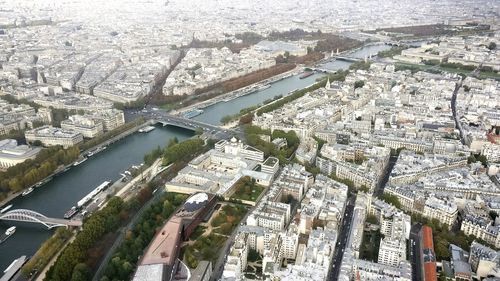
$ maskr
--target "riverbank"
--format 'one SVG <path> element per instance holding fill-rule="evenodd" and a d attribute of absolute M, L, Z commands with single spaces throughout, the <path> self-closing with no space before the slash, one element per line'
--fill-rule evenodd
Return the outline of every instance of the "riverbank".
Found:
<path fill-rule="evenodd" d="M 71 238 L 67 241 L 50 260 L 49 262 L 41 271 L 36 277 L 35 281 L 44 281 L 47 272 L 50 268 L 55 262 L 59 256 L 67 246 L 75 240 L 76 234 L 73 234 Z"/>
<path fill-rule="evenodd" d="M 274 99 L 269 102 L 265 102 L 256 106 L 249 107 L 241 110 L 240 113 L 224 117 L 226 122 L 220 127 L 227 129 L 235 128 L 240 125 L 239 119 L 248 114 L 252 116 L 252 119 L 254 114 L 260 115 L 271 110 L 266 110 L 269 108 L 274 108 L 278 103 L 277 107 L 281 107 L 285 103 L 292 101 L 304 95 L 309 92 L 317 89 L 326 84 L 326 79 L 324 76 L 322 80 L 318 81 L 307 86 L 302 88 L 293 90 L 282 96 Z M 250 119 L 248 123 L 252 123 Z"/>
<path fill-rule="evenodd" d="M 198 109 L 203 109 L 214 105 L 222 102 L 226 102 L 254 93 L 259 90 L 254 90 L 255 88 L 262 87 L 268 85 L 272 86 L 272 84 L 287 78 L 291 76 L 296 75 L 301 72 L 301 67 L 298 66 L 293 69 L 283 73 L 271 77 L 247 86 L 218 96 L 214 98 L 204 101 L 199 102 L 170 112 L 175 115 L 180 115 L 193 110 Z"/>
<path fill-rule="evenodd" d="M 132 192 L 138 190 L 129 190 L 137 184 L 135 183 L 142 182 L 145 178 L 146 182 L 150 181 L 160 173 L 166 169 L 158 169 L 162 162 L 161 157 L 155 161 L 155 163 L 147 168 L 140 174 L 127 183 L 123 183 L 120 181 L 115 182 L 112 186 L 108 188 L 109 193 L 108 193 L 103 197 L 113 196 L 117 196 L 122 198 L 125 202 L 129 200 L 134 196 L 137 196 L 137 192 Z M 74 241 L 76 235 L 74 232 L 72 236 L 65 244 L 60 247 L 55 255 L 51 257 L 50 261 L 49 261 L 36 277 L 35 281 L 43 281 L 47 272 L 50 268 L 56 261 L 59 256 L 62 252 L 70 243 Z M 106 205 L 108 201 L 100 206 L 92 212 L 103 209 Z M 170 165 L 166 168 L 168 168 L 172 165 Z"/>
<path fill-rule="evenodd" d="M 81 152 L 78 159 L 81 159 L 89 153 L 89 152 L 101 147 L 110 145 L 117 141 L 118 141 L 136 132 L 140 129 L 149 125 L 150 125 L 150 122 L 141 122 L 132 128 L 110 139 L 106 140 L 91 147 Z M 73 168 L 73 163 L 69 163 L 71 164 L 59 166 L 53 173 L 36 183 L 27 188 L 38 188 L 35 186 L 39 183 L 46 181 L 46 182 L 50 181 L 53 177 L 57 176 L 66 171 Z M 22 195 L 22 193 L 27 189 L 24 189 L 17 192 L 12 193 L 8 194 L 6 198 L 0 201 L 0 209 L 9 204 L 13 200 Z"/>

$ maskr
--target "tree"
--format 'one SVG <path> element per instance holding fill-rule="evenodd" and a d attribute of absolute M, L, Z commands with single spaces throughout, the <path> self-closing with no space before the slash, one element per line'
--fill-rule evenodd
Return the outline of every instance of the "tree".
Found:
<path fill-rule="evenodd" d="M 366 222 L 372 224 L 378 224 L 378 221 L 376 216 L 372 214 L 369 214 L 366 219 Z"/>
<path fill-rule="evenodd" d="M 62 121 L 68 118 L 69 116 L 70 115 L 68 110 L 50 107 L 50 110 L 51 108 L 53 118 L 52 119 L 52 125 L 56 127 L 60 127 L 61 121 Z"/>
<path fill-rule="evenodd" d="M 328 142 L 315 136 L 313 136 L 313 138 L 318 144 L 318 151 L 321 151 L 321 148 L 324 147 L 322 146 Z"/>
<path fill-rule="evenodd" d="M 488 163 L 487 159 L 485 155 L 479 155 L 477 158 L 478 161 L 482 163 L 481 164 L 485 167 L 487 167 Z"/>
<path fill-rule="evenodd" d="M 365 185 L 362 185 L 357 189 L 362 192 L 367 193 L 370 191 L 370 188 Z"/>
<path fill-rule="evenodd" d="M 255 262 L 259 260 L 260 259 L 261 259 L 260 255 L 256 250 L 252 249 L 250 249 L 248 253 L 248 261 L 253 262 Z"/>
<path fill-rule="evenodd" d="M 177 138 L 178 137 L 174 137 L 172 140 L 171 138 L 167 144 L 167 147 L 170 147 L 178 143 L 179 142 Z"/>
<path fill-rule="evenodd" d="M 220 120 L 220 121 L 222 124 L 226 124 L 232 121 L 233 117 L 232 115 L 225 115 L 227 116 L 223 116 Z"/>
<path fill-rule="evenodd" d="M 497 44 L 494 42 L 490 42 L 488 46 L 488 49 L 493 50 L 495 50 L 497 48 Z"/>
<path fill-rule="evenodd" d="M 438 237 L 434 240 L 436 240 L 435 251 L 437 257 L 441 259 L 445 259 L 449 258 L 450 254 L 448 248 L 449 243 L 445 240 L 440 237 Z"/>
<path fill-rule="evenodd" d="M 382 197 L 383 200 L 389 204 L 393 205 L 394 206 L 399 209 L 403 208 L 402 207 L 400 202 L 397 196 L 391 194 L 385 193 L 384 193 Z"/>
<path fill-rule="evenodd" d="M 85 281 L 90 280 L 92 276 L 90 268 L 84 263 L 79 263 L 74 267 L 73 272 L 71 279 L 73 281 Z"/>
<path fill-rule="evenodd" d="M 497 217 L 499 216 L 498 213 L 494 212 L 496 211 L 490 210 L 489 213 L 490 218 L 492 219 L 493 223 L 494 224 Z"/>
<path fill-rule="evenodd" d="M 244 115 L 240 118 L 239 123 L 240 124 L 242 125 L 251 123 L 253 120 L 253 114 L 251 113 L 247 113 L 249 114 Z"/>
<path fill-rule="evenodd" d="M 159 147 L 161 146 L 158 146 L 149 153 L 144 156 L 144 160 L 145 164 L 149 166 L 153 164 L 155 160 L 159 158 L 163 154 L 163 150 Z"/>
<path fill-rule="evenodd" d="M 204 131 L 203 132 L 203 128 L 199 127 L 197 129 L 196 127 L 195 134 L 198 135 L 202 135 Z"/>
<path fill-rule="evenodd" d="M 118 197 L 113 197 L 103 209 L 95 213 L 86 220 L 84 224 L 83 230 L 78 233 L 73 242 L 68 245 L 59 256 L 51 269 L 47 274 L 44 280 L 55 280 L 57 281 L 72 280 L 73 269 L 87 257 L 88 251 L 90 249 L 107 233 L 116 229 L 119 223 L 118 216 L 123 207 L 123 200 Z M 81 271 L 82 275 L 86 271 Z"/>
<path fill-rule="evenodd" d="M 367 70 L 369 69 L 371 64 L 370 62 L 359 61 L 354 63 L 349 66 L 349 70 L 354 70 L 352 71 L 359 70 Z"/>
<path fill-rule="evenodd" d="M 185 160 L 194 155 L 202 151 L 204 143 L 201 139 L 195 138 L 197 139 L 192 139 L 186 140 L 180 143 L 173 145 L 165 149 L 163 163 L 168 164 L 176 162 L 176 161 Z"/>
<path fill-rule="evenodd" d="M 164 217 L 169 217 L 172 212 L 174 211 L 174 207 L 172 203 L 170 201 L 166 200 L 163 205 L 163 213 Z"/>
<path fill-rule="evenodd" d="M 364 86 L 365 82 L 361 80 L 357 80 L 359 81 L 356 81 L 354 85 L 354 89 L 361 88 Z"/>
<path fill-rule="evenodd" d="M 467 163 L 470 164 L 476 162 L 477 160 L 473 154 L 471 154 L 467 159 Z"/>

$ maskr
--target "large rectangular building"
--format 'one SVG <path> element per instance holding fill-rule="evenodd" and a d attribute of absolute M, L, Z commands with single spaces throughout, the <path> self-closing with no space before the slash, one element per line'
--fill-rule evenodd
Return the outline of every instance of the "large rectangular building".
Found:
<path fill-rule="evenodd" d="M 61 122 L 61 128 L 63 129 L 70 130 L 81 133 L 85 138 L 93 138 L 103 134 L 103 122 L 99 121 L 79 115 L 74 115 Z"/>
<path fill-rule="evenodd" d="M 176 212 L 164 225 L 160 231 L 158 231 L 139 261 L 137 269 L 132 280 L 135 281 L 163 281 L 172 280 L 178 269 L 184 266 L 178 262 L 178 258 L 181 242 L 187 240 L 191 234 L 201 221 L 213 208 L 216 202 L 215 195 L 204 193 L 197 193 L 186 200 L 183 206 L 179 208 Z"/>
<path fill-rule="evenodd" d="M 32 144 L 36 141 L 40 141 L 44 146 L 51 146 L 60 145 L 66 148 L 79 144 L 83 141 L 83 135 L 78 132 L 66 130 L 50 126 L 43 126 L 38 128 L 25 132 L 25 137 L 27 142 Z"/>

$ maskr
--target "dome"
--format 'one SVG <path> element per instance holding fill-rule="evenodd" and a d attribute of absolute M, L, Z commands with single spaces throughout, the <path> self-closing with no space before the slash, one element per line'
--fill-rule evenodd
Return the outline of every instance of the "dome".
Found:
<path fill-rule="evenodd" d="M 208 195 L 205 193 L 198 193 L 188 198 L 184 205 L 184 209 L 189 212 L 194 212 L 204 207 L 207 203 L 208 199 Z"/>

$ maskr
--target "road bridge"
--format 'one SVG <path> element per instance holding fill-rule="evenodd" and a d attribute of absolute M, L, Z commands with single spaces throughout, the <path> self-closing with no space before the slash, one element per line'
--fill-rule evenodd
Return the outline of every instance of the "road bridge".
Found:
<path fill-rule="evenodd" d="M 334 70 L 327 69 L 315 67 L 306 67 L 309 69 L 316 72 L 329 73 L 335 73 L 338 71 Z"/>
<path fill-rule="evenodd" d="M 152 111 L 141 112 L 140 114 L 144 117 L 150 120 L 151 124 L 159 123 L 165 126 L 173 126 L 182 128 L 192 130 L 202 129 L 204 133 L 214 136 L 219 139 L 227 139 L 233 136 L 240 138 L 244 137 L 243 136 L 242 132 L 237 129 L 229 129 L 223 128 L 217 125 L 206 123 L 202 121 L 187 118 L 175 115 L 170 114 L 166 112 L 158 110 L 150 110 Z"/>
<path fill-rule="evenodd" d="M 168 125 L 173 126 L 179 127 L 187 129 L 195 130 L 199 128 L 203 129 L 205 131 L 232 131 L 227 129 L 222 129 L 221 127 L 196 120 L 164 113 L 160 115 L 153 118 L 154 122 L 160 123 L 164 126 Z"/>
<path fill-rule="evenodd" d="M 351 62 L 355 62 L 364 61 L 364 59 L 354 57 L 344 56 L 333 56 L 335 57 L 331 57 L 334 58 L 336 60 L 341 60 Z"/>

